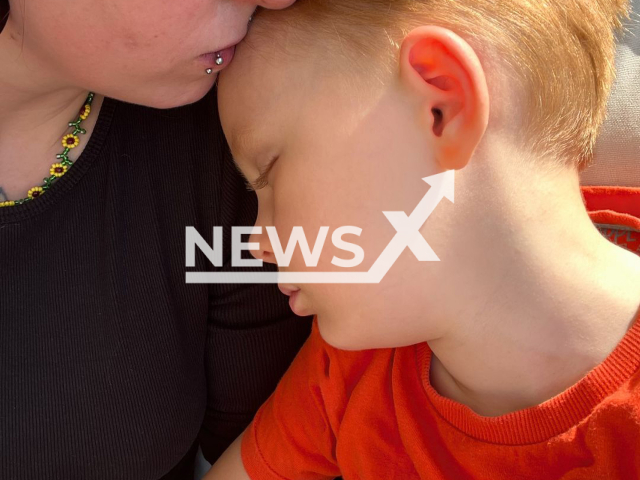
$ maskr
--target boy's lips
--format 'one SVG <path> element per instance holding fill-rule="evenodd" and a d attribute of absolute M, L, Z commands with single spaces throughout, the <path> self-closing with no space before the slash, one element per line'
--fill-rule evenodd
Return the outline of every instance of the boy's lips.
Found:
<path fill-rule="evenodd" d="M 279 284 L 278 287 L 283 294 L 289 296 L 300 291 L 300 288 L 288 285 L 285 285 Z"/>
<path fill-rule="evenodd" d="M 282 293 L 290 297 L 289 302 L 290 307 L 294 314 L 301 316 L 306 316 L 310 315 L 299 305 L 298 299 L 300 290 L 299 288 L 287 285 L 277 285 Z"/>

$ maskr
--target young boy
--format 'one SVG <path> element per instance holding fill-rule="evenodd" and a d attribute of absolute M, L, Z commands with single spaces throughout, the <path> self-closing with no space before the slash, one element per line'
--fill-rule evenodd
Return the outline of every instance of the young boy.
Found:
<path fill-rule="evenodd" d="M 640 479 L 640 323 L 636 322 L 640 300 L 640 257 L 608 241 L 596 229 L 585 208 L 578 181 L 578 170 L 589 162 L 612 79 L 613 33 L 625 13 L 626 2 L 613 0 L 326 0 L 303 0 L 279 15 L 262 12 L 219 85 L 221 117 L 236 161 L 259 197 L 258 227 L 275 226 L 283 244 L 296 225 L 313 238 L 320 227 L 358 226 L 363 233 L 350 239 L 366 252 L 358 271 L 367 271 L 390 243 L 401 223 L 411 214 L 430 188 L 421 179 L 455 170 L 455 205 L 450 173 L 437 177 L 442 198 L 419 231 L 441 261 L 425 263 L 423 240 L 415 237 L 379 284 L 281 284 L 296 314 L 317 314 L 315 330 L 279 386 L 244 435 L 214 467 L 207 478 L 268 480 L 363 479 Z M 282 272 L 343 272 L 331 258 L 349 259 L 327 241 L 316 268 L 307 267 L 299 250 Z M 258 258 L 274 263 L 277 250 L 266 235 L 254 235 Z M 608 212 L 602 218 L 632 230 L 640 225 L 629 209 L 626 215 Z M 630 190 L 626 206 L 639 205 L 640 193 Z"/>

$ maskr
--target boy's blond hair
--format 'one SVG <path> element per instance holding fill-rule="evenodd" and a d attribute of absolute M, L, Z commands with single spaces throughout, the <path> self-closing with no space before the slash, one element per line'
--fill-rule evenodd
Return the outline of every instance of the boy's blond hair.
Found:
<path fill-rule="evenodd" d="M 498 64 L 509 69 L 515 80 L 524 87 L 523 105 L 526 110 L 521 128 L 523 138 L 532 152 L 560 159 L 581 167 L 590 163 L 596 137 L 605 115 L 607 101 L 614 74 L 615 30 L 621 27 L 623 18 L 628 14 L 628 0 L 299 0 L 286 14 L 261 12 L 275 21 L 284 21 L 288 26 L 287 30 L 296 32 L 296 43 L 305 47 L 312 45 L 321 46 L 329 57 L 336 60 L 336 52 L 347 53 L 354 61 L 382 58 L 388 66 L 394 65 L 400 42 L 409 31 L 421 25 L 432 24 L 448 28 L 462 36 L 479 52 L 488 72 Z M 495 59 L 499 63 L 489 62 L 489 58 Z"/>

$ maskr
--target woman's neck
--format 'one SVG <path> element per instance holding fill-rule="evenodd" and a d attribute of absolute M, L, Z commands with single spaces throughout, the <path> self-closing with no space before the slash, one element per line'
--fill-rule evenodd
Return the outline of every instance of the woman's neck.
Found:
<path fill-rule="evenodd" d="M 21 33 L 10 20 L 0 34 L 0 103 L 0 186 L 7 199 L 23 198 L 30 187 L 41 184 L 43 177 L 47 176 L 49 166 L 55 162 L 55 155 L 61 151 L 61 138 L 67 132 L 69 121 L 76 118 L 88 92 L 83 88 L 65 83 L 43 67 L 24 46 Z M 82 136 L 81 145 L 72 152 L 72 160 L 78 157 L 90 134 L 101 103 L 99 98 L 94 104 L 91 116 L 83 126 L 87 131 L 87 135 Z"/>
<path fill-rule="evenodd" d="M 441 252 L 449 242 L 449 258 L 442 257 L 442 276 L 451 285 L 449 298 L 434 292 L 444 304 L 445 334 L 429 343 L 435 356 L 431 372 L 432 383 L 441 394 L 466 404 L 480 414 L 493 416 L 539 404 L 563 391 L 604 360 L 620 341 L 637 315 L 640 302 L 640 258 L 613 245 L 596 230 L 585 211 L 578 186 L 577 173 L 565 171 L 543 174 L 539 163 L 527 168 L 510 156 L 493 172 L 487 173 L 482 165 L 458 174 L 455 209 L 463 213 L 454 221 L 459 228 L 435 250 Z"/>

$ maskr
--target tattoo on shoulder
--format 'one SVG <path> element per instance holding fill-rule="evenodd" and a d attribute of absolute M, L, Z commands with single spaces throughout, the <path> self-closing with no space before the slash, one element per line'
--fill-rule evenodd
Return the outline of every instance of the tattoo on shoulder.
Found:
<path fill-rule="evenodd" d="M 2 187 L 0 187 L 0 202 L 8 201 L 8 199 L 5 193 L 4 192 Z"/>

